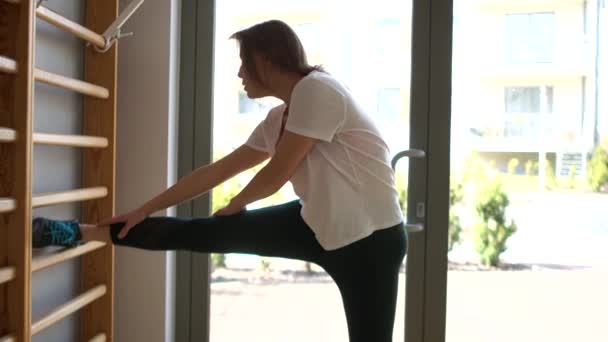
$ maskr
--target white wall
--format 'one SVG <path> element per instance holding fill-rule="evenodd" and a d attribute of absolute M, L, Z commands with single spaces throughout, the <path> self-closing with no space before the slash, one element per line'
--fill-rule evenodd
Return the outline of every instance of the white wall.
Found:
<path fill-rule="evenodd" d="M 123 32 L 134 32 L 134 36 L 122 39 L 119 46 L 118 79 L 117 160 L 116 181 L 116 213 L 120 214 L 136 208 L 174 183 L 177 171 L 176 155 L 177 123 L 176 102 L 178 61 L 179 1 L 146 0 L 123 28 Z M 175 257 L 173 252 L 153 252 L 122 247 L 116 247 L 115 342 L 139 342 L 172 341 L 174 334 L 174 271 Z M 171 209 L 154 215 L 173 215 L 175 209 Z M 122 10 L 131 0 L 121 0 Z"/>

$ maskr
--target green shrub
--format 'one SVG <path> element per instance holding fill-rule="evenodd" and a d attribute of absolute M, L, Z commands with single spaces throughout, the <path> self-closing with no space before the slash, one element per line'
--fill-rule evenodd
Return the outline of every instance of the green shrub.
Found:
<path fill-rule="evenodd" d="M 481 191 L 477 200 L 476 209 L 478 215 L 481 221 L 476 225 L 475 234 L 475 241 L 476 249 L 480 257 L 482 264 L 495 266 L 498 265 L 500 256 L 506 249 L 506 243 L 508 239 L 516 230 L 516 224 L 512 221 L 507 223 L 505 211 L 509 204 L 509 200 L 507 194 L 502 190 L 502 186 L 500 182 L 496 180 L 488 183 Z"/>
<path fill-rule="evenodd" d="M 407 189 L 398 189 L 399 199 L 401 209 L 404 216 L 408 215 L 407 214 Z"/>
<path fill-rule="evenodd" d="M 568 175 L 568 188 L 572 189 L 575 188 L 576 169 L 576 166 L 574 165 L 570 165 Z"/>
<path fill-rule="evenodd" d="M 398 193 L 400 206 L 404 216 L 408 215 L 407 214 L 407 198 L 408 180 L 407 176 L 408 176 L 407 172 L 398 172 L 401 170 L 398 168 L 395 172 L 395 178 L 396 188 Z"/>
<path fill-rule="evenodd" d="M 270 258 L 266 257 L 261 257 L 260 260 L 260 264 L 261 268 L 264 272 L 268 272 L 270 268 L 271 263 Z"/>
<path fill-rule="evenodd" d="M 546 180 L 545 184 L 545 188 L 548 189 L 553 189 L 557 187 L 557 182 L 555 172 L 552 164 L 549 160 L 545 160 L 545 180 Z"/>
<path fill-rule="evenodd" d="M 459 218 L 454 211 L 454 207 L 457 203 L 461 201 L 463 197 L 462 192 L 462 184 L 458 184 L 450 188 L 450 195 L 449 202 L 450 206 L 449 215 L 448 240 L 448 251 L 451 251 L 456 243 L 461 243 L 461 238 L 462 226 Z"/>
<path fill-rule="evenodd" d="M 526 175 L 531 176 L 535 175 L 534 174 L 534 172 L 533 168 L 534 164 L 532 160 L 527 160 L 527 161 L 525 164 L 525 171 Z"/>
<path fill-rule="evenodd" d="M 538 175 L 539 166 L 539 162 L 537 161 L 533 161 L 531 169 L 531 174 L 529 175 L 533 176 Z"/>
<path fill-rule="evenodd" d="M 225 268 L 227 267 L 226 262 L 226 258 L 225 254 L 217 253 L 212 253 L 211 255 L 211 259 L 214 270 L 216 268 Z"/>
<path fill-rule="evenodd" d="M 509 161 L 508 166 L 508 170 L 507 170 L 509 174 L 516 174 L 516 170 L 518 165 L 519 165 L 519 161 L 517 158 L 513 158 Z"/>
<path fill-rule="evenodd" d="M 588 166 L 588 181 L 593 191 L 597 192 L 601 190 L 604 185 L 608 184 L 608 153 L 605 149 L 598 145 L 595 149 L 592 156 Z"/>

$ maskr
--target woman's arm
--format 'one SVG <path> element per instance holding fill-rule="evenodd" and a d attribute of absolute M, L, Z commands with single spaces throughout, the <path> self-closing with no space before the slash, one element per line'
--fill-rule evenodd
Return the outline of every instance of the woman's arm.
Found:
<path fill-rule="evenodd" d="M 178 182 L 144 204 L 141 208 L 146 214 L 151 214 L 157 211 L 183 202 L 203 194 L 220 184 L 238 174 L 265 161 L 269 156 L 266 152 L 262 152 L 245 145 L 243 145 L 238 148 L 223 158 L 213 163 L 198 168 L 187 175 L 179 179 Z"/>
<path fill-rule="evenodd" d="M 306 155 L 317 141 L 316 139 L 291 132 L 286 130 L 279 143 L 275 155 L 264 168 L 262 168 L 243 190 L 230 201 L 229 205 L 219 211 L 218 214 L 223 215 L 229 215 L 238 212 L 248 204 L 271 195 L 278 191 L 292 176 L 300 163 L 304 159 Z"/>

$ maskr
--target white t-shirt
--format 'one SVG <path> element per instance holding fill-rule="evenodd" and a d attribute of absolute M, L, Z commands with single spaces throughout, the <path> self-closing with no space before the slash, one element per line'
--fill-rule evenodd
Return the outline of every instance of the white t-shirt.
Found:
<path fill-rule="evenodd" d="M 376 126 L 355 101 L 347 88 L 329 75 L 321 72 L 313 71 L 297 83 L 292 93 L 285 130 L 319 140 L 301 162 L 290 180 L 302 206 L 301 216 L 313 231 L 320 245 L 327 250 L 337 249 L 368 236 L 377 230 L 391 227 L 401 222 L 403 218 L 395 183 L 394 173 L 391 167 L 389 149 Z M 282 117 L 286 107 L 284 104 L 272 109 L 247 140 L 246 145 L 273 155 L 281 127 Z"/>

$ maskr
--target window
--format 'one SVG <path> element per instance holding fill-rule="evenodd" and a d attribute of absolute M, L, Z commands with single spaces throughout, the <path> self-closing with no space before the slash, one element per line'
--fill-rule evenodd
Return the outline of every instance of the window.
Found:
<path fill-rule="evenodd" d="M 404 74 L 403 70 L 405 66 L 410 61 L 404 59 L 405 54 L 404 27 L 401 19 L 392 19 L 388 18 L 377 22 L 376 27 L 376 71 L 376 76 L 383 82 L 388 82 L 392 85 L 399 81 Z"/>
<path fill-rule="evenodd" d="M 382 88 L 378 90 L 377 105 L 378 123 L 383 124 L 394 125 L 399 118 L 400 112 L 400 104 L 401 100 L 400 93 L 400 88 Z"/>
<path fill-rule="evenodd" d="M 505 113 L 540 113 L 541 111 L 541 87 L 505 87 Z M 552 112 L 553 108 L 553 87 L 545 87 L 545 95 L 544 104 L 548 113 Z"/>
<path fill-rule="evenodd" d="M 266 112 L 270 110 L 270 106 L 257 100 L 250 99 L 244 91 L 239 91 L 239 100 L 238 104 L 239 110 L 239 114 Z"/>
<path fill-rule="evenodd" d="M 552 113 L 553 109 L 553 87 L 505 87 L 505 118 L 504 135 L 507 137 L 516 137 L 537 138 L 539 134 L 544 134 L 551 131 L 551 123 L 546 114 Z"/>
<path fill-rule="evenodd" d="M 312 54 L 316 52 L 320 49 L 320 44 L 321 36 L 319 30 L 318 24 L 310 23 L 302 23 L 304 24 L 299 24 L 294 27 L 294 31 L 295 31 L 303 46 L 307 54 Z"/>
<path fill-rule="evenodd" d="M 554 13 L 527 13 L 523 14 L 509 14 L 505 16 L 505 44 L 506 61 L 509 63 L 549 63 L 553 62 L 554 55 L 555 31 L 555 17 Z"/>
<path fill-rule="evenodd" d="M 377 33 L 378 37 L 377 42 L 378 53 L 381 57 L 387 58 L 400 56 L 401 52 L 400 42 L 403 40 L 401 30 L 401 23 L 400 19 L 386 19 L 378 22 Z"/>

